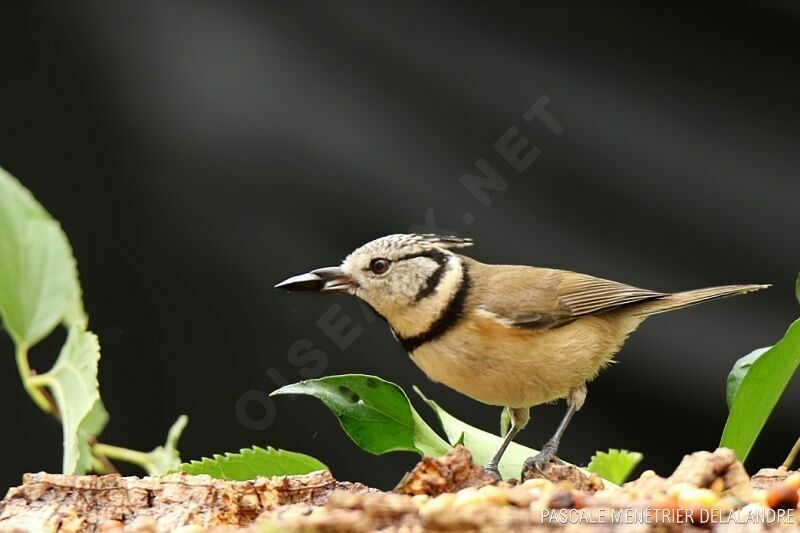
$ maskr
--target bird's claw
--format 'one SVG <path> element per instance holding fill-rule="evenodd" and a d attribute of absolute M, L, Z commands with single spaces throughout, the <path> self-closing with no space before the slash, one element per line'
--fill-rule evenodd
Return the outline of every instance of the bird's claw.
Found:
<path fill-rule="evenodd" d="M 495 481 L 501 481 L 502 479 L 498 467 L 490 464 L 486 466 L 483 470 L 483 475 L 491 478 Z"/>
<path fill-rule="evenodd" d="M 525 460 L 521 476 L 521 479 L 525 480 L 525 474 L 531 469 L 535 469 L 540 474 L 544 475 L 548 469 L 547 465 L 556 458 L 555 455 L 558 447 L 547 443 L 538 454 Z"/>

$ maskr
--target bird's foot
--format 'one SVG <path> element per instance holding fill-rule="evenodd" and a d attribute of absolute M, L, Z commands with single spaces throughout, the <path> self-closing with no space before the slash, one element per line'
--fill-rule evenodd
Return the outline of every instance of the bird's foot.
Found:
<path fill-rule="evenodd" d="M 537 455 L 528 458 L 524 461 L 521 477 L 523 481 L 526 479 L 526 473 L 531 469 L 533 469 L 540 474 L 544 476 L 548 468 L 548 466 L 555 458 L 557 461 L 556 454 L 558 447 L 557 443 L 548 442 Z"/>
<path fill-rule="evenodd" d="M 497 465 L 491 464 L 491 463 L 486 465 L 486 466 L 483 470 L 483 475 L 490 478 L 494 481 L 501 481 L 502 479 Z"/>

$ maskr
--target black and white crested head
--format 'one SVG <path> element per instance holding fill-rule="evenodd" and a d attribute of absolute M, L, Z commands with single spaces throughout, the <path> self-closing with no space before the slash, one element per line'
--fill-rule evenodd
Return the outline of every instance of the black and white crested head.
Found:
<path fill-rule="evenodd" d="M 392 234 L 370 241 L 357 249 L 350 255 L 361 254 L 375 254 L 394 255 L 398 253 L 405 254 L 412 254 L 439 249 L 444 250 L 473 246 L 473 239 L 451 236 L 444 236 L 433 234 Z"/>
<path fill-rule="evenodd" d="M 422 331 L 438 318 L 459 289 L 464 278 L 462 259 L 451 250 L 471 246 L 474 241 L 464 238 L 426 234 L 392 234 L 369 242 L 353 251 L 341 264 L 341 271 L 355 282 L 351 292 L 369 304 L 388 321 L 395 331 L 402 336 L 412 336 Z"/>

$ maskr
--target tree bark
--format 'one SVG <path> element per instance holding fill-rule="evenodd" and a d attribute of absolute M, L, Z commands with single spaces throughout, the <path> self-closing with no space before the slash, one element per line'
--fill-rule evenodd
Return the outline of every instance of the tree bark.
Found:
<path fill-rule="evenodd" d="M 649 531 L 669 532 L 711 530 L 731 533 L 762 531 L 797 531 L 798 515 L 797 475 L 788 481 L 786 470 L 765 470 L 751 478 L 729 449 L 688 454 L 668 479 L 649 472 L 621 487 L 604 487 L 600 479 L 568 465 L 552 464 L 541 478 L 506 482 L 487 476 L 465 448 L 458 446 L 443 458 L 424 458 L 392 492 L 382 492 L 357 483 L 338 482 L 327 472 L 235 482 L 177 473 L 163 477 L 67 476 L 41 473 L 25 475 L 23 486 L 12 488 L 0 505 L 0 532 L 17 531 L 56 533 L 99 532 L 103 533 L 180 531 L 247 532 L 385 532 L 542 531 L 562 528 L 574 533 Z M 741 521 L 755 512 L 754 520 Z"/>
<path fill-rule="evenodd" d="M 336 481 L 328 472 L 317 472 L 308 475 L 265 478 L 244 482 L 223 481 L 203 475 L 196 476 L 180 473 L 159 477 L 123 477 L 119 475 L 93 476 L 70 476 L 42 473 L 24 475 L 23 486 L 10 489 L 0 506 L 0 531 L 27 531 L 39 533 L 69 533 L 95 531 L 121 523 L 132 531 L 172 531 L 180 527 L 192 525 L 207 527 L 226 525 L 249 525 L 263 512 L 279 506 L 302 502 L 312 505 L 323 505 L 333 491 L 360 492 L 372 490 L 361 484 Z"/>

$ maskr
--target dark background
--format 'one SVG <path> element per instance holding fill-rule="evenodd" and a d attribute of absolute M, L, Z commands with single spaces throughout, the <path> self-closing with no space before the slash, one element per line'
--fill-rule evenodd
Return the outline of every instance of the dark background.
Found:
<path fill-rule="evenodd" d="M 583 464 L 597 448 L 625 447 L 645 453 L 644 467 L 668 474 L 685 452 L 716 447 L 725 419 L 725 379 L 736 358 L 776 341 L 799 312 L 791 289 L 800 264 L 798 241 L 798 66 L 800 11 L 792 2 L 714 5 L 533 3 L 526 4 L 147 2 L 5 3 L 0 8 L 0 164 L 20 179 L 62 223 L 75 248 L 92 325 L 102 340 L 101 391 L 112 417 L 102 440 L 147 451 L 163 441 L 167 428 L 181 412 L 191 419 L 180 445 L 185 460 L 258 444 L 311 453 L 328 464 L 336 476 L 389 488 L 416 461 L 410 453 L 373 457 L 357 449 L 322 405 L 312 398 L 276 398 L 274 422 L 265 430 L 249 430 L 236 414 L 237 400 L 249 390 L 267 391 L 304 377 L 288 355 L 293 342 L 307 338 L 325 354 L 324 374 L 360 372 L 380 375 L 409 389 L 414 383 L 460 418 L 495 431 L 499 412 L 426 380 L 379 321 L 369 325 L 356 302 L 341 296 L 290 295 L 273 291 L 273 284 L 292 274 L 335 263 L 364 241 L 425 224 L 426 211 L 442 227 L 477 239 L 471 255 L 483 261 L 564 267 L 663 291 L 739 282 L 773 282 L 772 290 L 654 318 L 632 337 L 614 365 L 590 386 L 588 402 L 566 435 L 561 456 Z M 0 486 L 15 485 L 23 472 L 60 469 L 61 429 L 36 410 L 18 382 L 9 340 L 0 338 L 0 403 L 3 407 Z M 748 468 L 780 464 L 798 435 L 796 379 L 758 441 Z M 543 153 L 522 175 L 500 158 L 491 145 L 512 125 Z M 485 208 L 458 181 L 482 156 L 508 181 L 507 191 L 488 191 L 492 204 Z M 343 351 L 314 323 L 334 302 L 366 331 Z M 538 447 L 551 434 L 564 409 L 563 403 L 536 409 L 521 442 Z M 557 137 L 539 122 L 524 123 L 521 113 L 543 95 L 565 132 Z M 46 370 L 58 345 L 54 341 L 33 352 L 33 367 Z"/>

